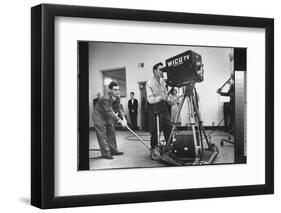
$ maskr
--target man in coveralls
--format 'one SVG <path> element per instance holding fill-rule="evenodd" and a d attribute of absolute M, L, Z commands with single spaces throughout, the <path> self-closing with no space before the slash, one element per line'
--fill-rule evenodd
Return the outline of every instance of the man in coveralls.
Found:
<path fill-rule="evenodd" d="M 118 82 L 112 81 L 109 85 L 109 92 L 105 95 L 99 99 L 95 106 L 93 114 L 93 119 L 95 127 L 96 133 L 102 156 L 107 159 L 113 159 L 112 155 L 122 155 L 123 152 L 118 151 L 117 147 L 115 129 L 115 123 L 118 122 L 121 126 L 125 128 L 127 126 L 127 122 L 124 115 L 124 112 L 120 104 L 120 98 L 119 93 L 120 91 Z"/>
<path fill-rule="evenodd" d="M 162 62 L 153 66 L 153 72 L 154 76 L 153 79 L 149 80 L 146 85 L 147 98 L 149 105 L 149 111 L 148 115 L 149 123 L 149 128 L 151 136 L 151 149 L 154 149 L 157 145 L 157 126 L 156 115 L 159 115 L 159 130 L 164 132 L 165 141 L 167 142 L 169 138 L 171 132 L 172 126 L 170 122 L 171 121 L 169 112 L 168 111 L 168 102 L 170 102 L 170 98 L 167 91 L 166 84 L 165 80 L 163 78 L 163 74 L 161 70 L 163 66 Z"/>

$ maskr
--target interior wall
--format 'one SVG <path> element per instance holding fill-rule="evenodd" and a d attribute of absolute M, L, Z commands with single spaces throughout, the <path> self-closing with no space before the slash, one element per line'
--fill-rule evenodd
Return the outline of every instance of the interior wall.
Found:
<path fill-rule="evenodd" d="M 128 113 L 127 103 L 129 99 L 129 95 L 132 90 L 135 94 L 135 98 L 139 100 L 140 104 L 140 92 L 138 82 L 147 81 L 153 77 L 152 66 L 161 61 L 164 65 L 166 59 L 186 51 L 189 50 L 193 50 L 201 55 L 205 70 L 204 81 L 196 84 L 197 91 L 199 95 L 199 106 L 201 115 L 205 126 L 217 125 L 222 118 L 222 103 L 223 99 L 215 92 L 230 76 L 231 64 L 228 57 L 231 48 L 202 47 L 186 46 L 159 45 L 137 44 L 93 42 L 89 42 L 89 100 L 90 114 L 92 114 L 93 108 L 93 97 L 95 99 L 97 92 L 103 92 L 103 80 L 101 70 L 117 69 L 118 68 L 125 67 L 126 71 L 127 89 L 127 97 L 121 98 L 121 102 L 123 105 L 127 117 L 129 118 Z M 187 107 L 184 106 L 181 114 L 182 124 L 187 123 Z M 140 127 L 141 122 L 140 117 L 140 106 L 139 108 L 138 124 Z M 138 63 L 144 63 L 144 67 L 139 67 Z M 93 122 L 90 118 L 90 127 L 93 127 Z"/>

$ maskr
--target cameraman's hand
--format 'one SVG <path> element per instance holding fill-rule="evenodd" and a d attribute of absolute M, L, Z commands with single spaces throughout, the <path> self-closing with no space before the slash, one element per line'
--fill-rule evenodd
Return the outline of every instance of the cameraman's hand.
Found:
<path fill-rule="evenodd" d="M 167 100 L 166 100 L 169 105 L 170 105 L 174 104 L 172 100 L 170 95 L 168 95 L 167 98 Z M 176 101 L 177 101 L 177 100 L 176 99 Z"/>
<path fill-rule="evenodd" d="M 167 101 L 166 100 L 168 99 L 168 95 L 164 94 L 162 95 L 161 96 L 161 100 Z"/>

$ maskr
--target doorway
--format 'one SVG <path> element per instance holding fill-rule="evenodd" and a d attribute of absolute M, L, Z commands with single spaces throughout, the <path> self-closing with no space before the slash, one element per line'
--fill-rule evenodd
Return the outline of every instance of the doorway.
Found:
<path fill-rule="evenodd" d="M 148 124 L 148 105 L 146 89 L 146 85 L 147 81 L 142 81 L 144 82 L 139 82 L 140 94 L 141 110 L 141 130 L 146 131 L 150 130 L 149 129 Z"/>
<path fill-rule="evenodd" d="M 102 70 L 103 82 L 103 94 L 107 94 L 108 90 L 108 86 L 112 80 L 118 82 L 120 89 L 120 97 L 122 98 L 127 97 L 127 92 L 126 83 L 127 85 L 126 78 L 126 68 L 124 67 L 120 68 L 119 68 L 107 70 Z"/>

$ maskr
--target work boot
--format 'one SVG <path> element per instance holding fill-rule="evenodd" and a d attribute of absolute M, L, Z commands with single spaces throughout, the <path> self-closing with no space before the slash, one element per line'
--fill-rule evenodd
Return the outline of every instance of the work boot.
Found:
<path fill-rule="evenodd" d="M 102 157 L 106 158 L 104 159 L 114 159 L 111 155 L 107 155 Z"/>
<path fill-rule="evenodd" d="M 108 159 L 113 159 L 113 158 L 110 152 L 108 154 L 107 152 L 104 156 L 103 154 L 103 158 Z"/>
<path fill-rule="evenodd" d="M 123 155 L 124 153 L 123 152 L 115 151 L 110 153 L 112 154 L 110 155 Z"/>

